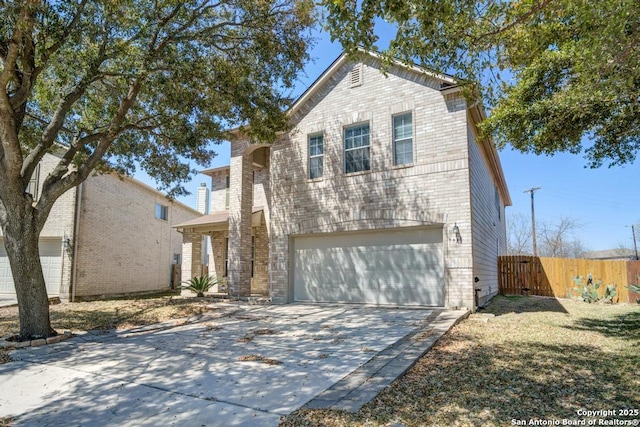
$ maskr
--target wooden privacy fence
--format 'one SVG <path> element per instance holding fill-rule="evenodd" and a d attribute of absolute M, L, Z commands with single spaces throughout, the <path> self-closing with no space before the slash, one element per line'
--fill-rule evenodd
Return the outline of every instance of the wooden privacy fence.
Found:
<path fill-rule="evenodd" d="M 565 258 L 554 258 L 523 256 L 500 256 L 499 261 L 499 289 L 501 294 L 508 295 L 529 295 L 548 296 L 562 298 L 574 298 L 578 295 L 573 289 L 576 285 L 573 279 L 579 276 L 583 276 L 583 284 L 586 284 L 586 278 L 590 274 L 595 282 L 603 281 L 598 291 L 601 297 L 607 285 L 616 284 L 617 295 L 614 301 L 622 303 L 635 302 L 640 296 L 624 287 L 637 282 L 640 274 L 640 261 L 575 259 Z"/>

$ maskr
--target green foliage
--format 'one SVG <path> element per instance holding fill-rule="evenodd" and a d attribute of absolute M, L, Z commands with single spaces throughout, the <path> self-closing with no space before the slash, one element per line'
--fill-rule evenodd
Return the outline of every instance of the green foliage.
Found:
<path fill-rule="evenodd" d="M 627 286 L 624 287 L 629 290 L 636 293 L 640 293 L 640 276 L 637 276 L 637 279 L 638 283 L 631 284 Z M 640 299 L 638 299 L 637 298 L 636 303 L 640 304 Z"/>
<path fill-rule="evenodd" d="M 222 280 L 218 278 L 214 278 L 209 275 L 205 275 L 201 276 L 197 276 L 183 282 L 184 283 L 180 288 L 184 290 L 188 290 L 197 294 L 197 297 L 204 297 L 204 293 L 209 291 L 213 286 L 221 284 Z"/>
<path fill-rule="evenodd" d="M 340 41 L 348 52 L 357 52 L 358 46 L 376 51 L 376 26 L 392 24 L 398 31 L 384 54 L 387 65 L 393 57 L 408 63 L 415 63 L 438 72 L 453 74 L 463 85 L 470 100 L 481 93 L 492 109 L 490 117 L 483 125 L 484 136 L 493 135 L 500 147 L 510 144 L 521 151 L 547 155 L 562 151 L 578 153 L 584 150 L 591 167 L 631 163 L 640 148 L 640 57 L 640 1 L 630 0 L 586 2 L 575 0 L 517 0 L 497 1 L 455 0 L 443 2 L 427 2 L 420 0 L 403 0 L 368 2 L 323 0 L 326 16 L 326 25 L 334 40 Z M 584 137 L 590 140 L 583 146 Z M 476 86 L 481 80 L 483 88 Z"/>
<path fill-rule="evenodd" d="M 594 282 L 591 274 L 587 275 L 586 283 L 587 284 L 583 283 L 584 277 L 582 276 L 575 277 L 573 280 L 576 285 L 572 290 L 578 292 L 578 299 L 585 302 L 590 303 L 594 303 L 600 300 L 597 290 L 603 282 L 601 281 Z"/>
<path fill-rule="evenodd" d="M 138 164 L 165 189 L 179 195 L 183 190 L 173 185 L 187 180 L 192 172 L 188 160 L 207 166 L 214 155 L 212 146 L 230 138 L 229 129 L 244 126 L 250 137 L 267 142 L 273 141 L 277 132 L 287 128 L 286 110 L 292 101 L 287 95 L 307 60 L 313 9 L 311 0 L 284 0 L 264 1 L 244 0 L 215 2 L 162 0 L 68 1 L 32 2 L 12 1 L 0 3 L 0 81 L 8 96 L 16 121 L 20 147 L 25 158 L 42 142 L 47 153 L 54 150 L 54 143 L 62 143 L 73 150 L 69 159 L 76 167 L 132 173 Z M 16 37 L 20 43 L 13 52 L 11 40 Z M 89 165 L 92 156 L 100 161 Z M 4 119 L 10 113 L 3 106 Z M 66 173 L 67 165 L 60 163 Z"/>
<path fill-rule="evenodd" d="M 186 193 L 182 185 L 194 172 L 190 162 L 206 167 L 215 154 L 214 145 L 234 137 L 233 129 L 240 127 L 250 139 L 269 143 L 290 124 L 285 112 L 292 102 L 289 93 L 309 57 L 310 29 L 314 22 L 313 0 L 224 0 L 216 2 L 201 0 L 85 0 L 27 1 L 9 0 L 0 2 L 0 150 L 0 221 L 5 243 L 22 239 L 33 248 L 56 199 L 95 173 L 114 171 L 130 175 L 140 166 L 170 197 Z M 26 260 L 9 247 L 9 260 L 29 265 L 35 278 L 13 277 L 23 314 L 28 306 L 35 315 L 21 315 L 21 336 L 34 336 L 50 330 L 45 285 L 36 249 Z M 60 159 L 52 172 L 47 174 L 35 201 L 24 191 L 43 156 L 53 153 Z M 31 232 L 26 239 L 24 229 Z"/>
<path fill-rule="evenodd" d="M 598 302 L 607 303 L 613 303 L 615 298 L 617 295 L 617 288 L 615 284 L 606 285 L 602 297 L 598 296 L 598 290 L 602 284 L 602 280 L 594 281 L 591 274 L 587 274 L 586 283 L 583 283 L 584 277 L 580 275 L 572 279 L 576 285 L 572 290 L 578 293 L 577 299 L 589 303 L 594 303 Z"/>
<path fill-rule="evenodd" d="M 600 301 L 606 303 L 610 304 L 614 302 L 614 298 L 617 296 L 617 292 L 616 285 L 606 285 L 603 295 L 603 296 Z"/>

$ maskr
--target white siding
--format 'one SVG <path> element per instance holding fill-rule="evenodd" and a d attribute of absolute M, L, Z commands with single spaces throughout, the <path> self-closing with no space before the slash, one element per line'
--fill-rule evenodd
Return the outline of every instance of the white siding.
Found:
<path fill-rule="evenodd" d="M 496 183 L 483 150 L 476 141 L 472 129 L 468 130 L 470 161 L 471 201 L 473 238 L 473 273 L 479 280 L 475 285 L 475 289 L 481 289 L 478 293 L 478 302 L 481 306 L 498 292 L 498 258 L 505 250 L 506 230 L 504 216 L 504 203 L 501 197 L 496 207 Z"/>

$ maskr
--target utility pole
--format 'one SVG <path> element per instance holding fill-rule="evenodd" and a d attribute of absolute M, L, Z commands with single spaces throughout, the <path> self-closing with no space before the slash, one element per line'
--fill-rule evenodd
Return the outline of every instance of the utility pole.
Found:
<path fill-rule="evenodd" d="M 635 229 L 634 225 L 631 225 L 633 239 L 635 252 L 635 260 L 638 260 L 638 250 L 636 240 Z"/>
<path fill-rule="evenodd" d="M 534 200 L 534 195 L 535 191 L 540 190 L 542 187 L 533 187 L 529 189 L 522 192 L 526 193 L 529 192 L 531 196 L 531 209 L 532 231 L 533 256 L 537 257 L 537 247 L 536 236 L 535 223 Z"/>

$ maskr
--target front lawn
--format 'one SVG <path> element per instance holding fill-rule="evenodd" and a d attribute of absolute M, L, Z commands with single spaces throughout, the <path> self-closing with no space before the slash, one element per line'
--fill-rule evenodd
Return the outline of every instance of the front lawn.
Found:
<path fill-rule="evenodd" d="M 531 419 L 550 420 L 586 420 L 575 411 L 640 409 L 640 305 L 607 305 L 534 297 L 496 297 L 484 313 L 496 314 L 486 323 L 473 319 L 463 321 L 442 338 L 402 379 L 397 380 L 357 413 L 326 410 L 300 410 L 283 419 L 281 426 L 388 426 L 396 424 L 407 426 L 511 426 L 522 420 L 529 424 Z M 610 419 L 626 417 L 598 417 Z"/>

